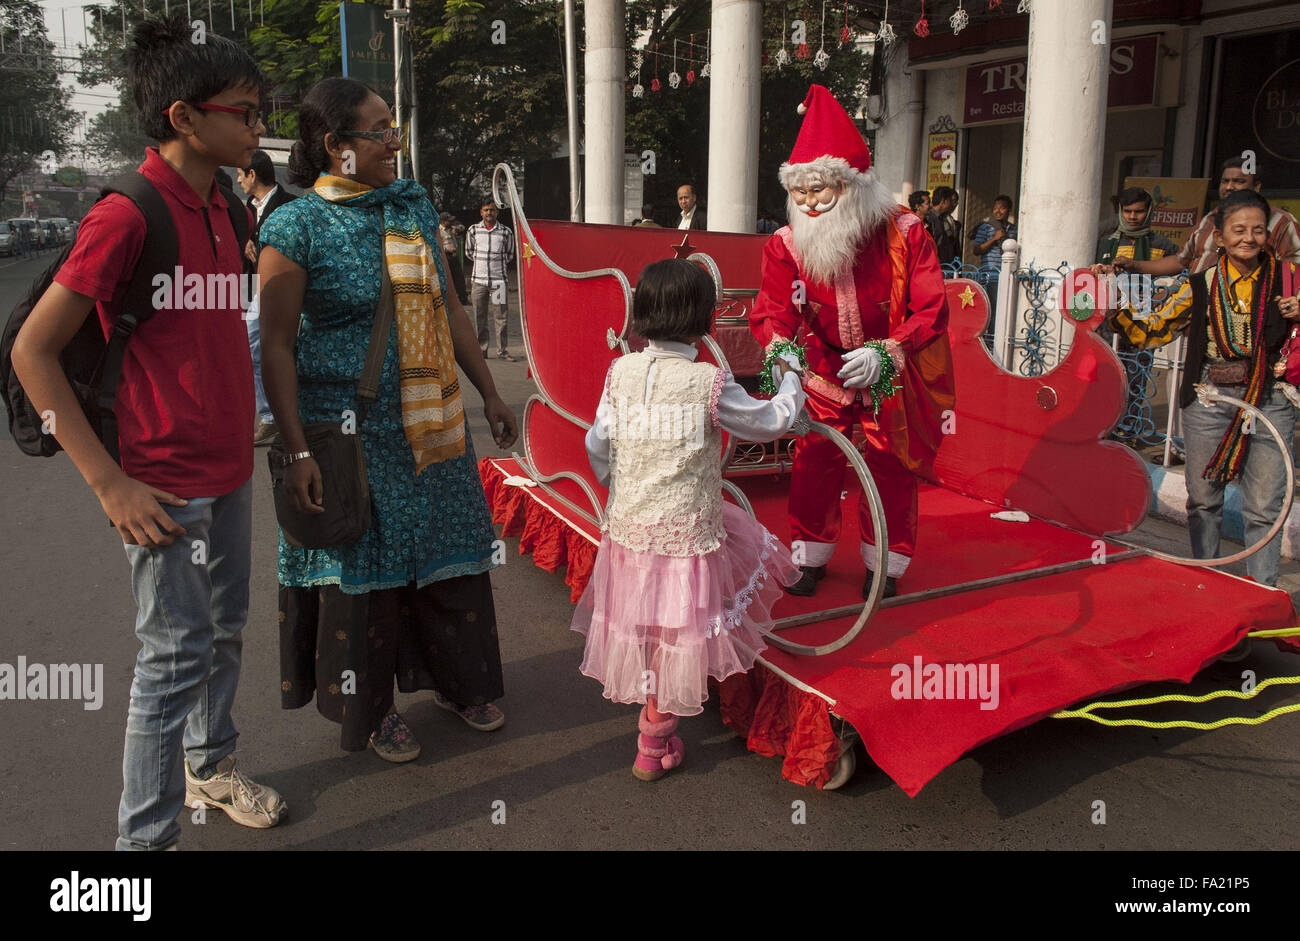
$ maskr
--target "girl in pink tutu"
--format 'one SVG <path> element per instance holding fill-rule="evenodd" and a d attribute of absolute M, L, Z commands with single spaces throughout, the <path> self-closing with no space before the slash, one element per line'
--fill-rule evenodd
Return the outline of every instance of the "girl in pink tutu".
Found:
<path fill-rule="evenodd" d="M 675 732 L 679 717 L 700 714 L 710 676 L 720 680 L 751 668 L 772 628 L 771 607 L 800 574 L 787 549 L 758 522 L 721 496 L 721 430 L 751 441 L 772 441 L 788 431 L 806 399 L 796 371 L 783 361 L 772 367 L 780 389 L 771 401 L 752 398 L 720 368 L 696 361 L 698 340 L 710 330 L 716 297 L 713 279 L 699 266 L 684 260 L 665 260 L 646 267 L 636 288 L 632 328 L 650 341 L 647 350 L 622 356 L 611 365 L 593 426 L 585 439 L 589 460 L 600 482 L 610 488 L 606 527 L 589 583 L 575 611 L 572 627 L 587 637 L 581 672 L 604 683 L 606 699 L 643 705 L 634 775 L 652 781 L 682 762 L 683 744 Z"/>

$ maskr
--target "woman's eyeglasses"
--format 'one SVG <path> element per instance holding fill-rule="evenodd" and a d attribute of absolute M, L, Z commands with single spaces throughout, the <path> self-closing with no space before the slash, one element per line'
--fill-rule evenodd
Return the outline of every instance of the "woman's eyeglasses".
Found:
<path fill-rule="evenodd" d="M 255 109 L 241 108 L 205 103 L 188 103 L 193 107 L 203 112 L 211 111 L 229 113 L 242 115 L 244 123 L 247 127 L 252 128 L 263 122 L 265 115 L 261 110 Z M 161 112 L 165 114 L 170 111 L 170 106 Z"/>
<path fill-rule="evenodd" d="M 404 146 L 406 137 L 406 129 L 402 127 L 390 127 L 380 131 L 346 131 L 342 132 L 344 136 L 365 138 L 378 141 L 385 145 L 391 145 L 395 139 L 399 147 Z"/>

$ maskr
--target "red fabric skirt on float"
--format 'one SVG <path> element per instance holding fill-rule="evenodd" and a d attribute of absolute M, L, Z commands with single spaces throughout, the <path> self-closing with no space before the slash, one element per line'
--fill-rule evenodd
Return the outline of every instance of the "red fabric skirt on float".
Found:
<path fill-rule="evenodd" d="M 685 717 L 701 713 L 709 677 L 719 680 L 751 669 L 772 628 L 771 608 L 800 574 L 787 548 L 746 512 L 726 502 L 721 513 L 727 536 L 715 551 L 702 555 L 678 557 L 628 549 L 604 534 L 589 582 L 576 608 L 571 628 L 587 637 L 581 672 L 605 684 L 604 696 L 614 702 L 643 704 L 654 694 L 658 711 Z"/>

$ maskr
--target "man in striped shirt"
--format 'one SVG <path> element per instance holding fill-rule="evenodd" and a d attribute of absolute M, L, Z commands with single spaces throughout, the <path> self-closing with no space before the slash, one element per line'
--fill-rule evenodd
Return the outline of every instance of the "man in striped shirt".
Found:
<path fill-rule="evenodd" d="M 1209 212 L 1204 216 L 1180 252 L 1157 260 L 1134 261 L 1130 258 L 1118 257 L 1114 259 L 1114 267 L 1154 276 L 1176 275 L 1185 269 L 1195 275 L 1217 265 L 1219 254 L 1213 238 L 1214 224 L 1214 212 Z M 1283 209 L 1273 207 L 1268 222 L 1267 245 L 1278 259 L 1300 264 L 1300 225 L 1292 214 Z M 1243 171 L 1244 159 L 1238 155 L 1224 162 L 1219 189 L 1219 199 L 1226 198 L 1229 193 L 1244 189 L 1260 190 L 1261 184 L 1258 174 L 1248 174 Z"/>
<path fill-rule="evenodd" d="M 491 310 L 492 332 L 498 345 L 498 358 L 512 363 L 517 360 L 507 350 L 507 267 L 514 257 L 513 235 L 509 227 L 497 222 L 498 208 L 490 198 L 482 203 L 480 212 L 482 221 L 468 228 L 466 238 L 466 255 L 470 266 L 472 283 L 471 298 L 477 322 L 479 343 L 486 358 L 490 341 L 488 323 Z"/>

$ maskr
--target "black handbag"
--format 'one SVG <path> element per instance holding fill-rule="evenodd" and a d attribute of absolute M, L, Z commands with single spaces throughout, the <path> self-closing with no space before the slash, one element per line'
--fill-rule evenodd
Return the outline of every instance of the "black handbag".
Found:
<path fill-rule="evenodd" d="M 279 438 L 268 451 L 276 518 L 289 545 L 310 549 L 332 548 L 356 541 L 369 529 L 371 521 L 371 504 L 366 467 L 360 434 L 368 409 L 376 400 L 380 373 L 387 348 L 389 332 L 394 312 L 391 283 L 386 264 L 381 255 L 382 283 L 380 300 L 376 310 L 363 370 L 356 393 L 355 426 L 351 433 L 345 433 L 343 422 L 318 422 L 302 426 L 307 447 L 319 466 L 322 481 L 324 513 L 299 512 L 294 506 L 284 483 L 287 467 L 287 452 Z"/>

